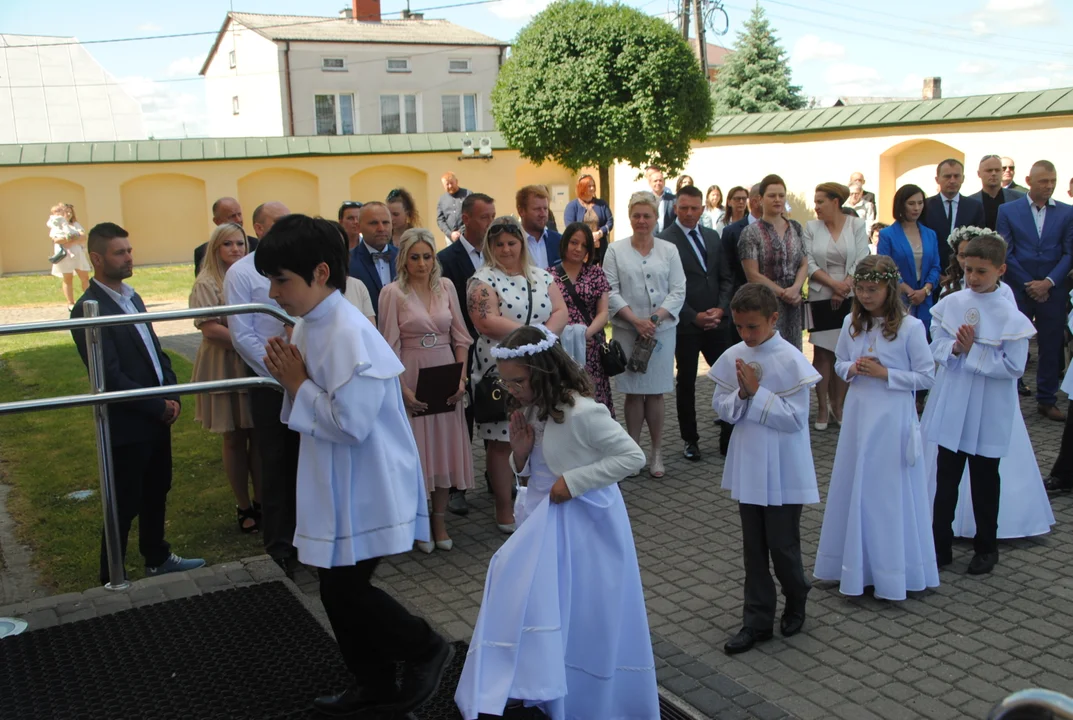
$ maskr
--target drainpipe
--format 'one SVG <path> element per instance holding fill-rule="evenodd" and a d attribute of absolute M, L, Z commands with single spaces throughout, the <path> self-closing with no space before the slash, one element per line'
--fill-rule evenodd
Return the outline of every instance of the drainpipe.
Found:
<path fill-rule="evenodd" d="M 284 58 L 285 85 L 286 89 L 289 131 L 288 135 L 293 137 L 295 134 L 295 127 L 293 111 L 293 103 L 291 81 L 291 73 L 289 57 L 290 45 L 290 41 L 285 41 Z"/>

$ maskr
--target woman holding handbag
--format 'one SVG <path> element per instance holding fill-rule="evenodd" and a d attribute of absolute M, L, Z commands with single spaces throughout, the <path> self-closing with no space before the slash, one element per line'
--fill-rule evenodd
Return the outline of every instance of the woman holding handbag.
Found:
<path fill-rule="evenodd" d="M 609 318 L 609 285 L 603 270 L 591 262 L 595 255 L 595 243 L 591 229 L 584 222 L 574 222 L 566 228 L 560 243 L 560 262 L 549 270 L 555 279 L 566 304 L 570 324 L 585 325 L 585 368 L 593 384 L 595 399 L 609 409 L 611 416 L 615 416 L 608 371 L 604 362 L 615 363 L 615 359 L 605 360 L 605 355 L 612 352 L 607 345 L 604 330 Z M 620 356 L 621 368 L 610 368 L 622 372 L 625 368 L 624 356 Z M 621 354 L 621 347 L 616 344 L 616 348 Z"/>
<path fill-rule="evenodd" d="M 510 466 L 509 422 L 506 415 L 506 392 L 496 384 L 498 380 L 491 351 L 510 332 L 523 325 L 543 324 L 558 335 L 567 324 L 568 314 L 561 292 L 548 272 L 532 265 L 524 232 L 517 220 L 509 216 L 502 216 L 493 221 L 485 237 L 484 265 L 476 271 L 467 284 L 467 308 L 474 326 L 480 334 L 475 347 L 475 359 L 471 375 L 477 436 L 486 441 L 486 464 L 495 499 L 496 524 L 502 532 L 510 534 L 515 528 L 511 491 L 513 476 Z"/>

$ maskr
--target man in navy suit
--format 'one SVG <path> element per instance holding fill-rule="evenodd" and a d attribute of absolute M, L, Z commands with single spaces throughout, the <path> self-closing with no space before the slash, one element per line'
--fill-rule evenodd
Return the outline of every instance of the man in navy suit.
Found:
<path fill-rule="evenodd" d="M 202 559 L 184 559 L 172 553 L 165 539 L 165 508 L 172 477 L 171 428 L 181 413 L 180 397 L 176 395 L 117 403 L 107 405 L 122 555 L 125 560 L 129 532 L 134 518 L 139 517 L 139 549 L 145 560 L 146 574 L 152 576 L 195 569 L 206 564 Z M 87 246 L 95 277 L 72 311 L 71 318 L 84 318 L 84 304 L 88 299 L 97 301 L 100 315 L 136 314 L 147 312 L 143 301 L 124 280 L 132 275 L 133 262 L 128 233 L 118 225 L 106 222 L 97 225 L 89 231 Z M 175 385 L 177 381 L 168 355 L 164 353 L 150 323 L 101 328 L 106 392 Z M 85 330 L 72 330 L 73 338 L 84 363 L 89 364 Z M 107 555 L 102 534 L 100 561 L 100 580 L 103 585 L 109 582 Z"/>
<path fill-rule="evenodd" d="M 659 202 L 659 210 L 657 214 L 657 232 L 661 232 L 673 224 L 676 218 L 674 209 L 675 195 L 666 188 L 665 176 L 662 170 L 654 166 L 650 166 L 643 172 L 651 190 Z"/>
<path fill-rule="evenodd" d="M 1055 201 L 1052 196 L 1057 183 L 1056 169 L 1050 161 L 1040 160 L 1034 164 L 1027 179 L 1029 190 L 1026 196 L 999 207 L 997 231 L 1008 243 L 1007 272 L 1004 279 L 1009 282 L 1021 311 L 1036 324 L 1039 355 L 1038 361 L 1036 394 L 1040 414 L 1055 421 L 1065 421 L 1065 415 L 1056 406 L 1056 395 L 1063 358 L 1066 298 L 1064 284 L 1073 262 L 1073 207 Z"/>
<path fill-rule="evenodd" d="M 396 278 L 396 258 L 399 250 L 391 243 L 392 233 L 392 225 L 389 210 L 384 203 L 377 201 L 364 203 L 361 209 L 360 222 L 362 240 L 351 250 L 349 274 L 363 282 L 368 290 L 374 312 L 378 314 L 378 301 L 382 288 Z"/>
<path fill-rule="evenodd" d="M 985 227 L 985 219 L 982 202 L 959 194 L 964 181 L 964 166 L 958 159 L 948 158 L 937 165 L 936 183 L 941 187 L 939 193 L 927 199 L 922 223 L 934 231 L 937 235 L 941 276 L 945 276 L 950 260 L 951 249 L 948 243 L 948 239 L 953 230 L 961 227 L 970 226 Z M 942 284 L 941 280 L 933 290 L 934 299 L 937 301 Z"/>
<path fill-rule="evenodd" d="M 677 412 L 681 436 L 685 444 L 683 457 L 694 462 L 701 459 L 695 407 L 696 383 L 699 355 L 703 354 L 707 363 L 713 366 L 725 348 L 727 337 L 723 320 L 729 320 L 729 306 L 734 283 L 734 274 L 724 255 L 720 235 L 714 231 L 699 224 L 704 208 L 704 193 L 694 186 L 683 186 L 676 197 L 676 221 L 657 236 L 677 246 L 686 279 L 686 298 L 680 313 L 675 350 L 677 368 L 676 391 Z M 730 436 L 729 423 L 721 422 L 721 434 Z"/>
<path fill-rule="evenodd" d="M 546 189 L 539 185 L 529 185 L 520 189 L 516 195 L 516 209 L 522 226 L 527 236 L 528 251 L 532 263 L 542 269 L 549 268 L 559 262 L 561 235 L 547 227 L 550 197 Z"/>

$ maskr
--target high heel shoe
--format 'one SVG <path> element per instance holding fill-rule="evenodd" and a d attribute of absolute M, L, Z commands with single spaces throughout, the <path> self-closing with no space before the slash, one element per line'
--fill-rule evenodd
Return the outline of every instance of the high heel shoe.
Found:
<path fill-rule="evenodd" d="M 813 424 L 813 428 L 818 431 L 823 431 L 827 429 L 829 424 L 830 418 L 830 412 L 828 415 L 828 419 L 822 422 L 819 421 L 819 417 L 817 414 L 817 420 Z"/>
<path fill-rule="evenodd" d="M 453 541 L 449 538 L 445 540 L 435 540 L 434 545 L 436 549 L 447 551 L 451 550 L 453 547 Z M 430 516 L 442 518 L 446 516 L 444 513 L 433 512 Z M 427 544 L 431 545 L 434 543 L 429 543 Z M 431 552 L 430 548 L 427 552 Z"/>
<path fill-rule="evenodd" d="M 431 554 L 434 550 L 436 546 L 433 542 L 417 541 L 416 540 L 415 544 L 418 550 L 426 554 Z"/>
<path fill-rule="evenodd" d="M 497 527 L 499 530 L 501 532 L 508 535 L 513 534 L 516 530 L 516 523 L 511 523 L 507 524 L 503 524 L 497 523 Z"/>
<path fill-rule="evenodd" d="M 650 466 L 649 473 L 652 478 L 659 479 L 663 478 L 665 474 L 665 470 L 660 449 L 656 449 L 653 453 L 652 461 Z"/>

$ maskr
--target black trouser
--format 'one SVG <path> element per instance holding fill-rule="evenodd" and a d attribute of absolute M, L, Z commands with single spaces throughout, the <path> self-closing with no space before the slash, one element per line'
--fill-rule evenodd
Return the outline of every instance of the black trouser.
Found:
<path fill-rule="evenodd" d="M 276 389 L 250 389 L 252 413 L 262 464 L 262 510 L 261 533 L 266 553 L 278 560 L 297 556 L 293 544 L 296 521 L 296 481 L 300 440 L 299 434 L 291 430 L 279 420 L 284 395 Z"/>
<path fill-rule="evenodd" d="M 1067 413 L 1058 456 L 1051 471 L 1050 475 L 1060 481 L 1067 486 L 1073 486 L 1073 407 Z M 1067 373 L 1073 371 L 1072 367 Z"/>
<path fill-rule="evenodd" d="M 1000 488 L 999 463 L 1001 459 L 968 454 L 961 451 L 956 452 L 940 446 L 938 450 L 936 489 L 933 516 L 933 535 L 936 552 L 940 558 L 949 556 L 952 550 L 953 533 L 952 526 L 959 494 L 959 487 L 967 462 L 969 469 L 971 491 L 976 531 L 974 542 L 974 550 L 976 554 L 997 552 L 997 529 Z"/>
<path fill-rule="evenodd" d="M 697 443 L 699 439 L 695 407 L 696 383 L 699 361 L 699 355 L 703 354 L 707 363 L 712 366 L 725 349 L 726 332 L 720 328 L 696 333 L 679 333 L 676 338 L 675 357 L 677 366 L 676 393 L 677 416 L 682 439 L 687 443 Z M 722 432 L 728 435 L 727 424 L 721 422 Z"/>
<path fill-rule="evenodd" d="M 166 498 L 171 486 L 172 474 L 171 437 L 170 428 L 161 424 L 153 430 L 151 438 L 139 443 L 112 446 L 113 466 L 122 555 L 125 561 L 129 533 L 134 518 L 139 517 L 139 549 L 147 567 L 158 567 L 170 557 L 170 546 L 165 540 Z M 100 580 L 102 584 L 109 583 L 109 577 L 106 547 L 102 531 L 100 559 Z"/>
<path fill-rule="evenodd" d="M 432 630 L 424 620 L 411 614 L 386 592 L 372 585 L 370 580 L 381 558 L 371 558 L 350 566 L 319 569 L 320 596 L 347 667 L 360 685 L 372 687 L 395 683 L 395 663 L 423 659 L 430 651 L 434 637 Z"/>
<path fill-rule="evenodd" d="M 800 531 L 801 505 L 763 506 L 739 503 L 743 542 L 743 555 L 745 574 L 743 626 L 760 631 L 767 631 L 773 628 L 777 599 L 775 584 L 769 571 L 769 558 L 786 600 L 785 609 L 803 611 L 811 585 L 804 572 L 800 546 Z"/>

